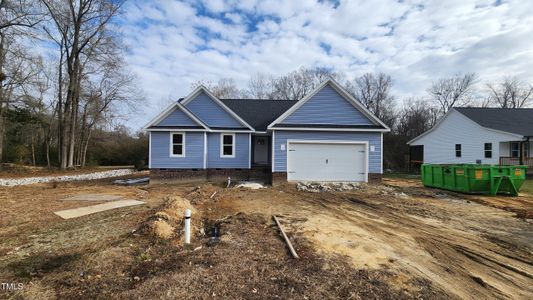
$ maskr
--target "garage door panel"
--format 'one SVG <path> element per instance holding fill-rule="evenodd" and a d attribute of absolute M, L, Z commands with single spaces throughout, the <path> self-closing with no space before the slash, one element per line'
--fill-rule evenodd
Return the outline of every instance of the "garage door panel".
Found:
<path fill-rule="evenodd" d="M 288 156 L 288 180 L 298 181 L 365 181 L 366 161 L 366 144 L 332 143 L 306 143 L 290 142 Z"/>

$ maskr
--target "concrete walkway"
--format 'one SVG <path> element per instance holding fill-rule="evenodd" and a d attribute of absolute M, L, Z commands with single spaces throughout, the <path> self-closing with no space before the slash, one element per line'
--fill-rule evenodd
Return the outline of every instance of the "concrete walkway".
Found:
<path fill-rule="evenodd" d="M 78 208 L 58 211 L 54 213 L 64 219 L 67 219 L 79 217 L 95 213 L 109 210 L 124 207 L 133 206 L 143 204 L 146 202 L 135 200 L 126 199 L 122 200 L 110 202 L 107 203 Z"/>

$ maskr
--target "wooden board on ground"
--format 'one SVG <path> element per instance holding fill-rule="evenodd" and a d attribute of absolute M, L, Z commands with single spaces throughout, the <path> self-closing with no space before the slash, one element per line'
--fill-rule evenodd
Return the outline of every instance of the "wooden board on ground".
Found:
<path fill-rule="evenodd" d="M 137 205 L 143 204 L 146 202 L 136 200 L 126 199 L 124 200 L 115 201 L 102 204 L 95 205 L 73 209 L 63 210 L 55 212 L 54 213 L 64 219 L 67 219 L 79 217 L 95 213 L 109 210 L 117 208 L 132 206 Z"/>
<path fill-rule="evenodd" d="M 124 197 L 118 195 L 102 194 L 78 194 L 76 195 L 70 196 L 66 198 L 61 199 L 59 200 L 70 201 L 111 201 L 121 199 Z"/>

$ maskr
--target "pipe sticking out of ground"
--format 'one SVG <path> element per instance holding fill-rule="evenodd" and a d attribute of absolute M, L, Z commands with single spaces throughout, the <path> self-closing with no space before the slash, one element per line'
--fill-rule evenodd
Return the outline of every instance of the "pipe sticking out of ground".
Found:
<path fill-rule="evenodd" d="M 191 211 L 190 209 L 186 209 L 185 212 L 185 244 L 190 244 L 190 227 Z"/>

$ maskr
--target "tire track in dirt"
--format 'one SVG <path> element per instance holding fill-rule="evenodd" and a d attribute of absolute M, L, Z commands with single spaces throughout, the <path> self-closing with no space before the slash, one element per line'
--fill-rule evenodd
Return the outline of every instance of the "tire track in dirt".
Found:
<path fill-rule="evenodd" d="M 365 192 L 343 193 L 338 194 L 326 193 L 313 194 L 284 189 L 284 195 L 277 197 L 276 201 L 269 202 L 269 211 L 278 210 L 290 216 L 308 220 L 293 224 L 293 229 L 302 232 L 321 250 L 350 256 L 356 265 L 367 259 L 378 258 L 370 267 L 379 268 L 388 268 L 416 276 L 422 276 L 430 280 L 448 292 L 460 298 L 500 298 L 527 299 L 532 293 L 532 266 L 529 249 L 506 249 L 485 238 L 483 233 L 476 229 L 482 227 L 468 217 L 466 221 L 460 220 L 463 215 L 455 215 L 454 207 L 463 205 L 432 199 L 433 203 L 429 203 L 427 198 L 399 199 Z M 483 212 L 488 212 L 493 209 L 476 204 L 467 204 Z M 506 216 L 501 220 L 512 223 L 520 220 Z"/>

